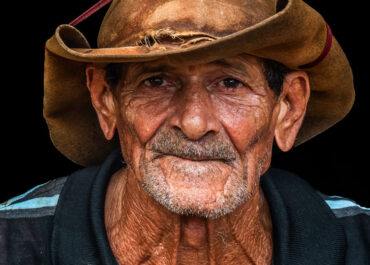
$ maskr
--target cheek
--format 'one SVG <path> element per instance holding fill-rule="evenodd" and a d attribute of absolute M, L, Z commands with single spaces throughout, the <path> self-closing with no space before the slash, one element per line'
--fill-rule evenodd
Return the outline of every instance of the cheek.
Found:
<path fill-rule="evenodd" d="M 120 104 L 120 113 L 124 124 L 130 130 L 129 134 L 137 139 L 140 144 L 143 145 L 153 136 L 158 128 L 164 121 L 167 117 L 169 109 L 170 97 L 156 96 L 158 97 L 153 96 L 149 97 L 133 95 L 128 95 L 130 96 L 123 97 L 122 104 Z"/>
<path fill-rule="evenodd" d="M 165 97 L 157 98 L 151 98 L 141 97 L 130 94 L 131 95 L 121 96 L 118 106 L 119 111 L 117 121 L 117 128 L 119 136 L 122 153 L 127 164 L 131 165 L 130 168 L 134 170 L 136 176 L 140 179 L 140 175 L 138 171 L 141 157 L 143 156 L 146 142 L 153 136 L 158 128 L 163 122 L 166 119 L 169 108 L 168 106 L 170 99 Z"/>
<path fill-rule="evenodd" d="M 240 154 L 244 154 L 256 141 L 260 140 L 261 136 L 267 132 L 271 121 L 272 112 L 270 104 L 262 97 L 255 96 L 244 102 L 221 99 L 214 100 L 217 105 L 217 114 L 224 128 Z"/>

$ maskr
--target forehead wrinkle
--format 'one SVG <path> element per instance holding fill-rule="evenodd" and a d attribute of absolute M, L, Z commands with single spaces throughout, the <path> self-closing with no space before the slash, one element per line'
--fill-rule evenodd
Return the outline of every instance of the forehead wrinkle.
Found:
<path fill-rule="evenodd" d="M 179 65 L 173 64 L 169 62 L 164 62 L 158 61 L 160 62 L 148 62 L 134 63 L 130 63 L 130 71 L 133 75 L 138 76 L 142 74 L 151 73 L 179 72 L 184 73 L 184 65 Z M 210 62 L 203 64 L 193 65 L 189 65 L 185 66 L 186 70 L 190 72 L 194 71 L 197 67 L 201 67 L 201 68 L 209 66 L 215 66 L 225 70 L 235 71 L 240 74 L 245 75 L 249 79 L 256 78 L 251 75 L 245 62 L 244 57 L 237 61 L 228 58 L 226 59 L 221 59 Z"/>
<path fill-rule="evenodd" d="M 209 63 L 210 65 L 214 65 L 223 69 L 224 71 L 226 68 L 226 71 L 229 70 L 237 72 L 238 74 L 245 75 L 248 79 L 252 78 L 249 71 L 248 70 L 243 64 L 239 63 L 231 63 L 224 59 L 222 59 L 220 60 L 214 61 Z"/>
<path fill-rule="evenodd" d="M 221 59 L 219 60 L 213 61 L 207 64 L 212 65 L 218 66 L 224 68 L 235 68 L 241 71 L 244 71 L 245 69 L 242 65 L 238 64 L 234 64 L 229 62 L 225 59 Z"/>
<path fill-rule="evenodd" d="M 177 68 L 166 63 L 135 63 L 133 64 L 132 65 L 132 69 L 133 73 L 140 74 L 150 73 L 159 72 L 166 72 L 175 71 L 176 69 Z"/>

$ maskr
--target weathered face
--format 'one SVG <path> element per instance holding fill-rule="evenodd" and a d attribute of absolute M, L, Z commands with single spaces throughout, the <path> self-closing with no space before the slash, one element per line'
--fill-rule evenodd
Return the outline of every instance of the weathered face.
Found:
<path fill-rule="evenodd" d="M 175 64 L 165 60 L 143 63 L 132 63 L 125 68 L 123 80 L 118 86 L 115 98 L 116 125 L 124 158 L 146 190 L 159 202 L 170 210 L 180 214 L 193 214 L 206 217 L 216 217 L 230 212 L 237 206 L 246 201 L 256 189 L 260 176 L 269 166 L 276 119 L 278 111 L 277 104 L 278 98 L 268 86 L 260 60 L 254 57 L 243 55 L 206 64 L 191 66 Z"/>

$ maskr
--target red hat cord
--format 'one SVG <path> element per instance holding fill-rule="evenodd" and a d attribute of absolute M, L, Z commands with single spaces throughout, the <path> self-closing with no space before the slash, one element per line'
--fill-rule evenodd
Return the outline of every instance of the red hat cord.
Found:
<path fill-rule="evenodd" d="M 95 4 L 79 16 L 71 22 L 69 24 L 73 26 L 75 26 L 89 17 L 105 6 L 111 2 L 113 1 L 111 0 L 101 0 Z"/>

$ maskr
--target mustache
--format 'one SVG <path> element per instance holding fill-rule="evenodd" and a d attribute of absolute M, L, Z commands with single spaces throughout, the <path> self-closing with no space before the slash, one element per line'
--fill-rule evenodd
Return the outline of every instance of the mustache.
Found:
<path fill-rule="evenodd" d="M 163 155 L 170 155 L 182 158 L 194 160 L 221 160 L 225 162 L 230 162 L 236 160 L 236 154 L 229 141 L 227 141 L 216 135 L 209 133 L 205 135 L 200 139 L 195 141 L 188 139 L 180 129 L 172 129 L 167 131 L 159 131 L 152 140 L 149 146 L 150 150 L 160 154 L 155 158 L 157 158 Z"/>

